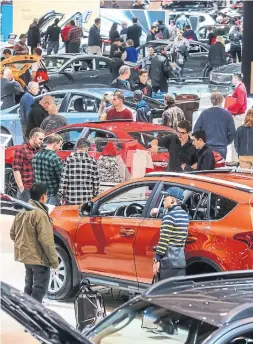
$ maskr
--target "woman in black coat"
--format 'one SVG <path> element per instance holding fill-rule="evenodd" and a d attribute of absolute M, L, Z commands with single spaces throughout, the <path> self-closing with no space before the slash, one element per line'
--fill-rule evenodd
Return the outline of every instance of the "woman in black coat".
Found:
<path fill-rule="evenodd" d="M 122 65 L 124 65 L 124 61 L 122 59 L 122 52 L 120 51 L 115 51 L 113 57 L 110 67 L 110 70 L 112 74 L 112 81 L 119 77 L 119 70 Z"/>
<path fill-rule="evenodd" d="M 111 41 L 111 44 L 113 44 L 117 38 L 120 38 L 120 35 L 117 29 L 117 25 L 118 25 L 117 23 L 113 23 L 109 33 L 109 37 Z"/>

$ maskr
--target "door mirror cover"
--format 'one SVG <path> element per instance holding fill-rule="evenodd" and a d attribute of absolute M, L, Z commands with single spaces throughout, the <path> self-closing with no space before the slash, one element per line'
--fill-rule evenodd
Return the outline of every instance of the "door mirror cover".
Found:
<path fill-rule="evenodd" d="M 93 202 L 87 202 L 83 204 L 80 209 L 80 212 L 82 216 L 88 216 L 91 212 L 93 208 Z"/>

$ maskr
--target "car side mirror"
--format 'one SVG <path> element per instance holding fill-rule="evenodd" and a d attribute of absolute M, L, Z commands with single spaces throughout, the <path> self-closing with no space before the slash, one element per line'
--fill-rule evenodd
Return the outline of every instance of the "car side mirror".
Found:
<path fill-rule="evenodd" d="M 91 212 L 93 208 L 93 202 L 87 202 L 83 204 L 80 209 L 80 212 L 82 216 L 88 216 Z"/>

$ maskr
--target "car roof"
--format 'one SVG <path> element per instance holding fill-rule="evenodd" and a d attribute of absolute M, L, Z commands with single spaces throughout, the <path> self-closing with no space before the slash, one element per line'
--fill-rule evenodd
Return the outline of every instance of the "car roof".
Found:
<path fill-rule="evenodd" d="M 243 271 L 222 272 L 202 275 L 172 278 L 162 281 L 154 285 L 142 294 L 142 299 L 151 303 L 176 312 L 205 322 L 218 327 L 250 316 L 249 314 L 253 312 L 253 272 L 249 270 Z"/>
<path fill-rule="evenodd" d="M 152 131 L 156 130 L 160 131 L 164 131 L 164 130 L 168 132 L 172 131 L 171 129 L 165 126 L 149 123 L 137 122 L 130 120 L 123 120 L 121 121 L 108 121 L 92 122 L 88 123 L 88 122 L 76 124 L 72 124 L 64 127 L 64 128 L 79 127 L 89 127 L 107 130 L 110 131 L 116 131 L 135 132 Z"/>
<path fill-rule="evenodd" d="M 234 188 L 234 189 L 246 192 L 253 194 L 253 175 L 249 173 L 243 172 L 237 171 L 239 172 L 229 172 L 221 170 L 207 171 L 200 171 L 200 173 L 196 172 L 188 173 L 164 172 L 152 172 L 147 174 L 146 177 L 158 177 L 181 178 L 186 179 L 189 181 L 194 181 L 205 182 L 216 185 L 218 184 L 227 187 Z"/>

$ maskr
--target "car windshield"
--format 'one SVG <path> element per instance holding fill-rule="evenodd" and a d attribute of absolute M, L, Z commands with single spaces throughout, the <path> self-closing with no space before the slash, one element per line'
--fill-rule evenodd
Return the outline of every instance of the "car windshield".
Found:
<path fill-rule="evenodd" d="M 68 58 L 58 57 L 49 56 L 45 56 L 44 55 L 43 60 L 46 66 L 48 71 L 56 71 L 60 69 L 69 59 Z"/>
<path fill-rule="evenodd" d="M 132 132 L 127 133 L 131 136 L 141 144 L 145 149 L 151 148 L 151 142 L 155 139 L 157 139 L 162 137 L 168 135 L 168 131 L 162 130 L 158 130 L 154 131 Z M 163 147 L 159 147 L 158 152 L 167 152 L 167 149 Z"/>
<path fill-rule="evenodd" d="M 218 328 L 203 322 L 199 321 L 192 318 L 152 304 L 138 299 L 127 305 L 113 314 L 109 316 L 91 331 L 87 335 L 90 340 L 96 344 L 109 344 L 141 343 L 149 344 L 158 343 L 184 344 L 189 343 L 189 338 L 196 338 L 198 343 L 203 341 L 213 332 Z"/>
<path fill-rule="evenodd" d="M 151 110 L 154 109 L 164 109 L 165 105 L 160 102 L 148 97 L 144 96 L 144 99 L 148 105 Z M 130 104 L 131 104 L 131 106 L 135 107 L 136 104 L 134 103 L 133 98 L 132 96 L 127 96 L 126 98 L 125 96 L 125 101 Z"/>

